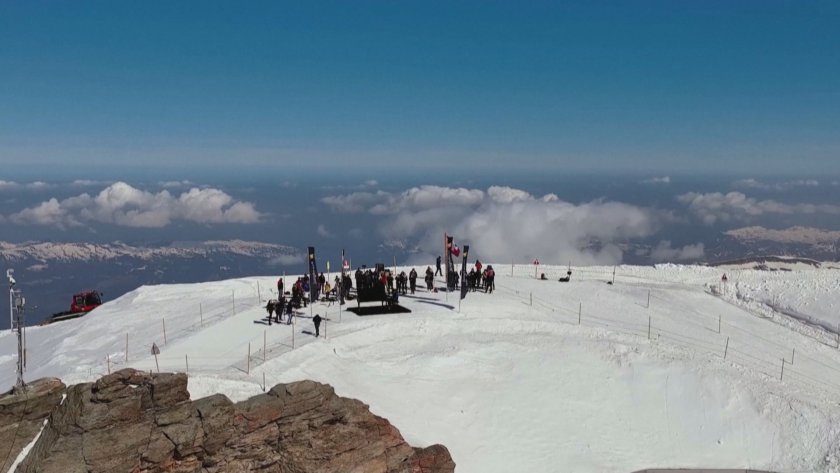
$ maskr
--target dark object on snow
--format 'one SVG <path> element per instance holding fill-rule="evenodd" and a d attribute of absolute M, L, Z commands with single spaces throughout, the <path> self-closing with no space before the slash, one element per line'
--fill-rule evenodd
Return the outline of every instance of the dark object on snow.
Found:
<path fill-rule="evenodd" d="M 319 337 L 319 332 L 320 324 L 322 319 L 319 314 L 317 314 L 313 317 L 313 321 L 315 328 L 316 334 L 316 337 Z"/>

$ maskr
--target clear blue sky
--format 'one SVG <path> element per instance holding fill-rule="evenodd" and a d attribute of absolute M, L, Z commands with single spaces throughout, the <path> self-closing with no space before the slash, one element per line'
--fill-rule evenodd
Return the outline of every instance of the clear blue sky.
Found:
<path fill-rule="evenodd" d="M 359 1 L 312 2 L 118 1 L 0 1 L 0 162 L 25 162 L 35 169 L 95 165 L 123 169 L 153 166 L 222 168 L 231 165 L 265 169 L 303 164 L 398 168 L 475 167 L 683 172 L 710 171 L 840 174 L 840 2 L 783 1 L 447 2 Z"/>

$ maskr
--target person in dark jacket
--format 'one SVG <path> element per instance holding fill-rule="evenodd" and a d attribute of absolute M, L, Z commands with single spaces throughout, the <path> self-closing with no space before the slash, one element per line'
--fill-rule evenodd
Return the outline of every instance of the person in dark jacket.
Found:
<path fill-rule="evenodd" d="M 271 326 L 272 324 L 272 320 L 274 316 L 275 306 L 275 300 L 269 300 L 266 305 L 266 309 L 268 313 L 268 325 Z"/>
<path fill-rule="evenodd" d="M 412 268 L 409 274 L 409 281 L 411 294 L 415 294 L 416 285 L 418 274 L 415 268 Z"/>
<path fill-rule="evenodd" d="M 442 272 L 441 265 L 442 257 L 440 256 L 438 256 L 436 260 L 436 269 L 435 276 L 440 275 L 442 276 Z"/>
<path fill-rule="evenodd" d="M 322 319 L 319 314 L 316 314 L 313 318 L 315 329 L 316 334 L 315 332 L 316 337 L 319 337 L 319 332 L 320 324 Z"/>

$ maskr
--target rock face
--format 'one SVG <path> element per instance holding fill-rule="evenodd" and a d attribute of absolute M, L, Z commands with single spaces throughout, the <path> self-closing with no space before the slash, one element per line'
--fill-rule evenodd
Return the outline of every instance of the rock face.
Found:
<path fill-rule="evenodd" d="M 59 404 L 65 391 L 65 386 L 60 380 L 53 378 L 44 378 L 29 384 L 25 390 L 15 391 L 0 395 L 0 472 L 6 472 L 15 461 L 23 448 L 31 442 L 42 429 L 44 421 Z"/>
<path fill-rule="evenodd" d="M 194 401 L 189 400 L 186 374 L 150 374 L 128 369 L 104 377 L 96 382 L 72 386 L 67 391 L 67 398 L 51 415 L 45 429 L 18 472 L 63 473 L 241 472 L 316 473 L 453 473 L 455 466 L 447 449 L 440 445 L 419 449 L 411 448 L 388 421 L 372 414 L 366 405 L 356 400 L 338 397 L 330 386 L 308 381 L 276 385 L 269 392 L 235 404 L 223 395 L 216 395 Z"/>

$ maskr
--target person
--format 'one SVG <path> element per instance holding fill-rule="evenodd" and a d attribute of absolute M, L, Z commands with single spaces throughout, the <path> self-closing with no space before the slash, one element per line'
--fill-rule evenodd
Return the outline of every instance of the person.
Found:
<path fill-rule="evenodd" d="M 541 273 L 540 278 L 540 280 L 547 280 L 547 278 L 545 274 L 546 273 Z"/>
<path fill-rule="evenodd" d="M 481 274 L 482 268 L 482 263 L 478 260 L 476 260 L 475 265 L 475 269 L 478 274 Z"/>
<path fill-rule="evenodd" d="M 415 268 L 412 268 L 412 269 L 409 274 L 409 276 L 410 290 L 412 295 L 415 294 L 416 284 L 418 275 Z"/>
<path fill-rule="evenodd" d="M 266 305 L 266 309 L 268 313 L 268 325 L 271 326 L 272 324 L 272 320 L 274 316 L 275 306 L 275 300 L 269 300 Z"/>
<path fill-rule="evenodd" d="M 488 265 L 484 272 L 485 278 L 485 293 L 492 293 L 495 288 L 494 281 L 495 273 L 492 267 L 492 265 Z"/>
<path fill-rule="evenodd" d="M 434 280 L 434 274 L 430 267 L 427 266 L 424 279 L 426 283 L 427 289 L 427 291 L 431 292 L 433 288 Z"/>
<path fill-rule="evenodd" d="M 315 329 L 316 334 L 315 332 L 316 337 L 319 337 L 319 332 L 320 324 L 322 319 L 319 314 L 316 314 L 313 318 Z"/>
<path fill-rule="evenodd" d="M 294 307 L 292 298 L 291 300 L 290 298 L 286 306 L 287 315 L 288 317 L 287 324 L 290 325 L 293 323 Z"/>
<path fill-rule="evenodd" d="M 441 265 L 442 257 L 439 255 L 436 260 L 436 271 L 434 274 L 435 276 L 440 275 L 442 276 L 442 272 Z"/>
<path fill-rule="evenodd" d="M 281 296 L 283 295 L 284 291 L 284 282 L 282 277 L 278 279 L 277 283 L 278 295 Z"/>
<path fill-rule="evenodd" d="M 280 295 L 282 296 L 276 301 L 275 306 L 276 321 L 278 324 L 282 324 L 282 318 L 286 305 L 286 300 L 284 295 Z"/>

